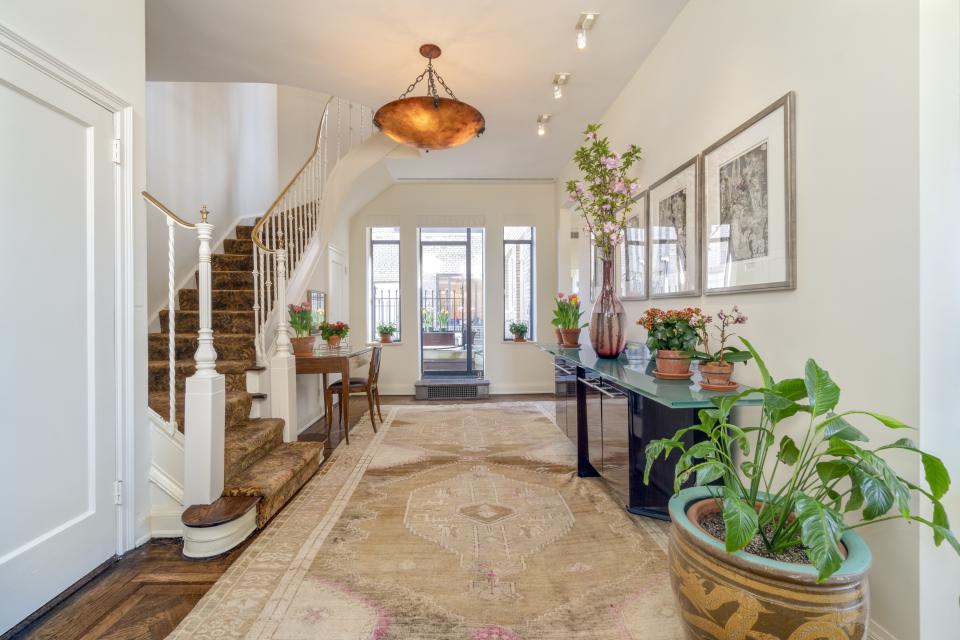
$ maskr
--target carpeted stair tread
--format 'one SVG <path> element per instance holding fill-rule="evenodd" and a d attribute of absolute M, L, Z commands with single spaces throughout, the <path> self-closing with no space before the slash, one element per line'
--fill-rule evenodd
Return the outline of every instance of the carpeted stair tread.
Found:
<path fill-rule="evenodd" d="M 253 310 L 215 310 L 212 313 L 213 330 L 215 334 L 219 332 L 234 334 L 246 333 L 251 335 L 255 333 L 255 322 Z M 175 320 L 177 332 L 197 332 L 199 328 L 199 310 L 181 310 L 176 312 Z M 159 315 L 161 331 L 165 335 L 168 331 L 168 319 L 169 315 L 167 310 L 161 310 Z"/>
<path fill-rule="evenodd" d="M 255 364 L 255 360 L 251 359 L 241 360 L 218 360 L 216 364 L 216 370 L 225 376 L 226 390 L 246 391 L 246 371 Z M 162 391 L 169 388 L 169 363 L 165 360 L 148 361 L 148 387 L 150 391 Z M 185 390 L 186 380 L 197 372 L 194 359 L 176 361 L 176 387 L 178 392 Z"/>
<path fill-rule="evenodd" d="M 280 445 L 239 473 L 227 479 L 223 496 L 259 496 L 263 498 L 258 505 L 258 527 L 263 527 L 309 479 L 319 467 L 324 448 L 321 443 L 311 442 L 288 442 Z"/>
<path fill-rule="evenodd" d="M 212 310 L 235 310 L 248 311 L 252 309 L 254 300 L 254 291 L 251 287 L 244 289 L 219 289 L 211 293 Z M 195 311 L 199 309 L 198 289 L 180 289 L 178 293 L 179 309 L 185 311 L 191 310 Z"/>
<path fill-rule="evenodd" d="M 211 279 L 211 291 L 246 289 L 252 289 L 253 285 L 253 275 L 251 270 L 212 270 Z M 195 281 L 199 286 L 199 272 L 195 272 Z"/>
<path fill-rule="evenodd" d="M 211 255 L 211 265 L 213 271 L 252 271 L 253 267 L 253 256 L 250 254 L 235 254 L 221 253 Z"/>
<path fill-rule="evenodd" d="M 248 420 L 252 404 L 251 394 L 245 391 L 236 391 L 226 390 L 225 395 L 225 426 L 229 429 Z M 148 406 L 165 420 L 169 420 L 169 391 L 155 391 L 148 394 Z M 182 432 L 184 431 L 184 418 L 185 396 L 181 391 L 176 398 L 176 417 L 178 429 Z"/>
<path fill-rule="evenodd" d="M 253 334 L 236 334 L 214 333 L 214 346 L 219 358 L 226 360 L 255 360 L 256 352 Z M 178 332 L 175 337 L 175 351 L 177 360 L 193 360 L 198 346 L 198 334 L 194 332 Z M 156 332 L 148 334 L 148 358 L 152 361 L 167 360 L 169 353 L 169 334 Z"/>
<path fill-rule="evenodd" d="M 253 241 L 249 237 L 245 239 L 238 239 L 228 238 L 224 240 L 224 253 L 233 254 L 247 254 L 252 255 L 253 251 Z"/>
<path fill-rule="evenodd" d="M 275 418 L 249 419 L 225 431 L 225 456 L 224 477 L 229 478 L 244 470 L 282 443 L 284 420 Z"/>

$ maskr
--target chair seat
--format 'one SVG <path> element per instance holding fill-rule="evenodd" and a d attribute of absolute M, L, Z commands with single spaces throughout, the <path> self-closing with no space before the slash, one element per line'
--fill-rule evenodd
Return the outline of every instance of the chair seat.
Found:
<path fill-rule="evenodd" d="M 360 387 L 365 387 L 367 384 L 367 378 L 350 378 L 349 384 L 351 388 Z M 337 380 L 329 385 L 327 389 L 338 389 L 342 387 L 342 380 Z"/>

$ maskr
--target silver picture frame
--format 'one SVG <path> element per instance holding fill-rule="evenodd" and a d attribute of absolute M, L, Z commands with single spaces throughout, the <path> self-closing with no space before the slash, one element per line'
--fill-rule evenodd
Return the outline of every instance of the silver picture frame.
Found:
<path fill-rule="evenodd" d="M 699 207 L 701 186 L 699 157 L 693 157 L 650 186 L 647 191 L 648 207 L 647 221 L 648 255 L 647 283 L 649 299 L 696 297 L 701 296 L 701 216 Z M 674 224 L 669 226 L 660 224 L 665 216 L 674 217 Z M 671 251 L 664 249 L 673 244 Z"/>
<path fill-rule="evenodd" d="M 789 92 L 708 147 L 700 154 L 699 165 L 701 221 L 703 240 L 701 249 L 702 289 L 708 295 L 795 289 L 797 285 L 795 138 L 795 94 Z"/>

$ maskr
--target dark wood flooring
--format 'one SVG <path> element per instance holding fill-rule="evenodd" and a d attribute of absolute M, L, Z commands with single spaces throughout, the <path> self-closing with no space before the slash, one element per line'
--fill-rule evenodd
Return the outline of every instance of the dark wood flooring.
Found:
<path fill-rule="evenodd" d="M 0 640 L 97 640 L 158 640 L 167 636 L 187 614 L 240 554 L 249 542 L 214 560 L 196 561 L 183 558 L 179 539 L 151 541 L 126 554 L 72 594 L 27 624 L 0 636 Z M 463 401 L 469 403 L 525 400 L 530 401 L 553 401 L 553 394 L 497 395 L 488 400 Z M 357 423 L 367 410 L 365 396 L 353 396 L 350 404 L 351 426 Z M 326 427 L 319 421 L 301 434 L 301 440 L 325 441 Z M 383 405 L 418 403 L 412 396 L 384 396 Z M 339 443 L 339 428 L 335 421 L 330 443 L 326 443 L 329 452 Z"/>

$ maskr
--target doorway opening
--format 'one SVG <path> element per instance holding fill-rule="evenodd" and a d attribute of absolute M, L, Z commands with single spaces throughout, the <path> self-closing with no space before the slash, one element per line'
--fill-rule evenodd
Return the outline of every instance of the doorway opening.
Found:
<path fill-rule="evenodd" d="M 420 228 L 419 233 L 421 372 L 422 378 L 463 377 L 482 377 L 484 364 L 483 237 L 483 228 Z"/>

